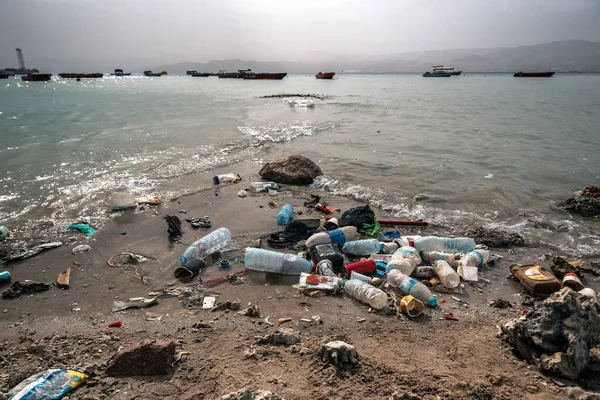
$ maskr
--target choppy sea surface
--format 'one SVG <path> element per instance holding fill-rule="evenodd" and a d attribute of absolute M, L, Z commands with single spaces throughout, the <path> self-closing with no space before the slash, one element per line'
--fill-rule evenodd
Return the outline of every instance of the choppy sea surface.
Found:
<path fill-rule="evenodd" d="M 0 222 L 19 235 L 43 235 L 45 229 L 59 231 L 78 218 L 86 216 L 99 225 L 112 215 L 108 211 L 110 191 L 122 188 L 140 194 L 158 192 L 169 197 L 212 185 L 211 172 L 237 172 L 241 164 L 254 163 L 257 171 L 263 161 L 294 153 L 306 155 L 320 165 L 325 173 L 314 185 L 322 190 L 368 202 L 404 219 L 421 218 L 459 231 L 475 224 L 516 229 L 529 241 L 580 257 L 600 257 L 600 232 L 598 221 L 586 220 L 562 212 L 555 205 L 585 185 L 600 185 L 600 75 L 557 75 L 548 79 L 513 78 L 510 74 L 477 74 L 441 79 L 428 79 L 416 74 L 357 75 L 343 74 L 328 82 L 306 75 L 290 75 L 282 81 L 257 81 L 179 76 L 152 78 L 133 76 L 78 81 L 57 79 L 47 83 L 0 80 Z M 278 98 L 263 99 L 263 95 L 309 93 L 322 95 L 326 99 Z M 415 201 L 415 195 L 428 194 L 429 201 Z"/>

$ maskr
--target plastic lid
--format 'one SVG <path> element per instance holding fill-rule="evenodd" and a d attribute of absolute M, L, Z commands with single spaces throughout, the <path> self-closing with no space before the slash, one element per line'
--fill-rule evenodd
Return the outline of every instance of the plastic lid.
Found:
<path fill-rule="evenodd" d="M 437 298 L 435 297 L 431 297 L 428 302 L 427 301 L 428 306 L 432 307 L 436 307 L 437 305 Z"/>
<path fill-rule="evenodd" d="M 188 261 L 186 257 L 182 256 L 180 259 L 180 263 L 183 265 L 185 265 L 187 262 Z"/>

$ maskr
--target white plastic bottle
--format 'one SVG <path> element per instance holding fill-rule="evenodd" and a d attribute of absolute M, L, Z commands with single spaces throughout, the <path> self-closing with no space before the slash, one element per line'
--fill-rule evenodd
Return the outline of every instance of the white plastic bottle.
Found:
<path fill-rule="evenodd" d="M 437 298 L 433 296 L 430 290 L 426 286 L 404 274 L 397 269 L 393 269 L 387 273 L 387 282 L 391 285 L 397 287 L 405 293 L 410 295 L 428 305 L 434 308 L 437 304 Z"/>
<path fill-rule="evenodd" d="M 354 271 L 352 271 L 350 275 L 350 279 L 360 280 L 364 282 L 369 283 L 371 282 L 372 278 Z"/>
<path fill-rule="evenodd" d="M 443 286 L 447 288 L 456 288 L 460 283 L 460 279 L 456 272 L 452 268 L 445 260 L 438 260 L 434 262 L 435 271 L 439 278 Z"/>
<path fill-rule="evenodd" d="M 422 261 L 418 252 L 415 248 L 409 246 L 405 246 L 395 251 L 390 260 L 388 261 L 386 271 L 388 272 L 393 269 L 396 269 L 406 275 L 411 275 L 416 268 Z"/>
<path fill-rule="evenodd" d="M 413 247 L 420 251 L 454 252 L 463 253 L 467 253 L 475 250 L 476 244 L 472 238 L 465 237 L 451 238 L 431 236 L 426 236 L 414 240 Z"/>
<path fill-rule="evenodd" d="M 270 189 L 278 191 L 281 187 L 280 185 L 274 182 L 252 182 L 249 186 L 248 190 L 253 193 L 268 192 Z"/>
<path fill-rule="evenodd" d="M 359 256 L 368 256 L 380 252 L 382 248 L 382 243 L 375 239 L 368 239 L 364 240 L 359 240 L 347 242 L 342 246 L 341 251 L 347 254 Z"/>
<path fill-rule="evenodd" d="M 454 254 L 434 251 L 422 251 L 421 254 L 422 260 L 433 264 L 436 260 L 443 260 L 452 266 L 452 265 L 456 265 L 458 256 Z"/>
<path fill-rule="evenodd" d="M 303 272 L 306 273 L 311 273 L 313 269 L 312 264 L 306 260 L 293 254 L 278 252 L 248 247 L 245 253 L 245 265 L 247 269 L 265 272 L 293 275 L 299 275 Z"/>
<path fill-rule="evenodd" d="M 349 295 L 362 302 L 376 309 L 380 309 L 386 306 L 388 302 L 387 294 L 381 290 L 367 283 L 357 279 L 352 279 L 345 281 L 344 289 Z"/>
<path fill-rule="evenodd" d="M 464 266 L 468 266 L 479 267 L 488 261 L 491 253 L 489 250 L 479 249 L 470 252 L 466 254 L 460 259 L 459 263 Z"/>
<path fill-rule="evenodd" d="M 231 241 L 231 232 L 226 228 L 219 228 L 214 231 L 206 235 L 189 246 L 180 259 L 181 265 L 190 268 L 192 268 L 199 264 L 205 256 L 221 250 L 227 247 Z"/>
<path fill-rule="evenodd" d="M 382 250 L 387 254 L 392 254 L 400 247 L 397 243 L 393 242 L 386 242 L 382 243 Z"/>
<path fill-rule="evenodd" d="M 357 240 L 360 238 L 360 234 L 358 232 L 356 227 L 352 226 L 346 226 L 344 227 L 326 232 L 322 232 L 316 233 L 309 237 L 306 241 L 306 246 L 309 250 L 313 245 L 326 244 L 333 243 L 342 246 L 347 242 Z"/>

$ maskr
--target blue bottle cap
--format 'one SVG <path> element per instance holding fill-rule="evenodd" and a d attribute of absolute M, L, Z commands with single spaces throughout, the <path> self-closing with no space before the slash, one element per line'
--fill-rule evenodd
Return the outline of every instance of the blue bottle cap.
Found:
<path fill-rule="evenodd" d="M 183 265 L 187 264 L 187 260 L 188 261 L 186 257 L 182 256 L 180 259 L 180 263 Z"/>
<path fill-rule="evenodd" d="M 437 298 L 435 297 L 431 297 L 428 302 L 428 306 L 432 307 L 436 307 L 437 305 Z"/>

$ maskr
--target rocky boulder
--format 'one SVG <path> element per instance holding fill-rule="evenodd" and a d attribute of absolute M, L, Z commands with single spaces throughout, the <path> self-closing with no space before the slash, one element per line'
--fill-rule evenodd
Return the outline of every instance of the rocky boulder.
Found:
<path fill-rule="evenodd" d="M 171 341 L 156 339 L 148 339 L 123 349 L 116 353 L 107 363 L 106 374 L 110 376 L 143 376 L 166 375 L 171 371 L 171 364 L 174 360 L 176 343 Z"/>
<path fill-rule="evenodd" d="M 279 183 L 288 184 L 312 184 L 315 178 L 323 174 L 321 168 L 308 158 L 298 155 L 292 155 L 283 159 L 267 163 L 259 172 L 260 175 L 263 179 Z"/>
<path fill-rule="evenodd" d="M 522 246 L 526 243 L 523 238 L 519 233 L 496 228 L 489 228 L 481 226 L 468 230 L 465 234 L 465 236 L 473 238 L 477 244 L 484 244 L 491 247 L 501 247 Z"/>
<path fill-rule="evenodd" d="M 558 204 L 558 206 L 567 211 L 573 213 L 586 217 L 591 217 L 591 218 L 600 216 L 600 186 L 585 186 L 582 190 L 575 192 L 573 196 Z"/>
<path fill-rule="evenodd" d="M 590 351 L 600 343 L 600 307 L 594 298 L 587 298 L 568 288 L 564 288 L 530 310 L 526 315 L 502 325 L 502 333 L 505 340 L 513 346 L 515 351 L 530 363 L 538 366 L 540 371 L 574 380 L 587 368 L 591 358 Z"/>

